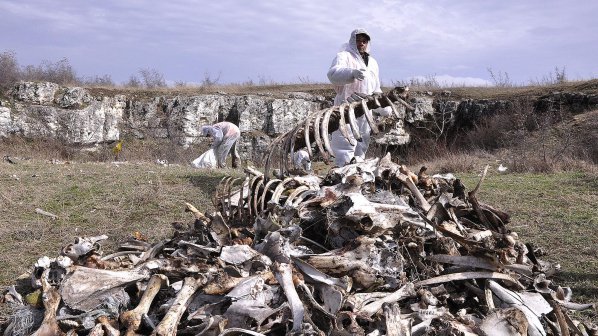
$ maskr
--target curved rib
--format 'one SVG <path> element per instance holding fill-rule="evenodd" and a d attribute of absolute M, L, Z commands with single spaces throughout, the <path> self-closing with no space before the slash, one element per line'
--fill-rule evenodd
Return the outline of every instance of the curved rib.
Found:
<path fill-rule="evenodd" d="M 256 216 L 261 212 L 259 211 L 258 210 L 258 205 L 259 199 L 261 195 L 259 191 L 260 191 L 260 186 L 261 188 L 264 184 L 264 179 L 260 179 L 257 185 L 256 185 L 253 197 L 253 205 L 254 215 Z M 263 190 L 262 193 L 263 195 Z"/>
<path fill-rule="evenodd" d="M 347 129 L 347 125 L 345 117 L 345 110 L 349 104 L 347 103 L 342 103 L 339 107 L 339 112 L 340 116 L 339 121 L 339 130 L 346 140 L 350 142 L 351 145 L 355 146 L 357 142 L 354 137 L 350 135 Z"/>
<path fill-rule="evenodd" d="M 284 206 L 291 205 L 293 204 L 293 200 L 301 193 L 305 191 L 309 190 L 309 187 L 308 187 L 304 185 L 297 187 L 287 198 L 284 204 Z"/>
<path fill-rule="evenodd" d="M 359 131 L 359 128 L 356 121 L 355 112 L 354 110 L 356 105 L 360 104 L 356 102 L 349 104 L 349 110 L 348 108 L 349 118 L 349 123 L 354 136 L 356 140 L 361 141 L 362 137 Z"/>
<path fill-rule="evenodd" d="M 266 202 L 265 200 L 267 195 L 267 193 L 270 188 L 272 184 L 278 182 L 278 183 L 283 182 L 279 179 L 273 179 L 269 181 L 265 184 L 264 191 L 261 197 L 260 204 L 261 202 L 261 211 L 264 211 Z"/>
<path fill-rule="evenodd" d="M 327 165 L 329 162 L 329 156 L 326 150 L 324 149 L 320 132 L 320 126 L 319 126 L 321 122 L 322 111 L 316 113 L 314 124 L 315 138 L 316 143 L 320 152 L 321 153 L 324 160 Z"/>
<path fill-rule="evenodd" d="M 306 119 L 304 125 L 304 138 L 306 146 L 306 149 L 311 159 L 313 155 L 311 147 L 311 143 L 309 135 L 309 126 L 311 118 L 313 114 L 309 113 L 306 117 Z"/>
<path fill-rule="evenodd" d="M 361 102 L 362 110 L 363 108 L 366 118 L 366 119 L 372 130 L 373 134 L 378 134 L 379 130 L 374 120 L 371 110 L 368 108 L 367 103 L 367 99 L 362 99 Z"/>
<path fill-rule="evenodd" d="M 397 119 L 401 119 L 401 118 L 397 109 L 393 102 L 390 100 L 388 96 L 384 96 L 384 97 L 391 108 L 393 114 Z"/>
<path fill-rule="evenodd" d="M 325 149 L 327 150 L 331 157 L 335 157 L 334 153 L 331 147 L 330 142 L 328 128 L 330 120 L 330 117 L 333 111 L 333 108 L 328 108 L 324 114 L 324 116 L 321 125 L 321 136 L 322 136 Z"/>

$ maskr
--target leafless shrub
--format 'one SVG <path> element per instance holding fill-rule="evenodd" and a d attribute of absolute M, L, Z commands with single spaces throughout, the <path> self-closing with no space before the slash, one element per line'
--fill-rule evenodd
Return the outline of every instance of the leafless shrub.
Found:
<path fill-rule="evenodd" d="M 100 86 L 104 87 L 109 86 L 111 87 L 114 86 L 114 82 L 112 80 L 111 76 L 107 74 L 106 74 L 102 76 L 94 75 L 96 76 L 84 77 L 82 80 L 82 84 L 89 86 Z"/>
<path fill-rule="evenodd" d="M 221 72 L 218 73 L 217 77 L 213 78 L 209 72 L 205 72 L 204 75 L 204 77 L 201 83 L 202 86 L 211 87 L 211 86 L 215 86 L 219 81 L 221 76 Z"/>
<path fill-rule="evenodd" d="M 315 83 L 314 81 L 309 78 L 309 76 L 303 76 L 299 75 L 298 78 L 299 83 L 304 84 L 311 84 Z"/>
<path fill-rule="evenodd" d="M 540 79 L 536 79 L 530 80 L 530 85 L 545 86 L 550 85 L 554 85 L 563 84 L 568 82 L 568 78 L 565 67 L 559 68 L 557 65 L 554 69 L 554 72 L 544 76 Z"/>
<path fill-rule="evenodd" d="M 131 75 L 129 78 L 129 79 L 124 85 L 124 86 L 132 88 L 140 88 L 142 85 L 142 83 L 139 78 L 135 75 Z"/>
<path fill-rule="evenodd" d="M 452 124 L 454 120 L 454 116 L 455 106 L 452 105 L 453 102 L 449 102 L 441 100 L 437 102 L 433 115 L 428 118 L 419 124 L 417 127 L 424 130 L 434 137 L 436 142 L 441 141 L 445 142 L 448 133 L 448 129 Z"/>
<path fill-rule="evenodd" d="M 162 88 L 167 86 L 163 74 L 156 70 L 147 68 L 143 68 L 139 70 L 139 74 L 144 87 L 150 89 L 158 88 Z"/>
<path fill-rule="evenodd" d="M 11 86 L 20 79 L 20 71 L 18 63 L 15 52 L 11 51 L 7 51 L 0 53 L 0 89 L 5 89 Z"/>
<path fill-rule="evenodd" d="M 475 124 L 473 129 L 467 132 L 465 136 L 466 140 L 466 146 L 473 149 L 491 150 L 500 148 L 506 145 L 509 141 L 509 136 L 513 134 L 516 130 L 514 126 L 513 121 L 509 115 L 503 114 L 498 114 L 486 118 L 479 121 Z"/>
<path fill-rule="evenodd" d="M 75 71 L 67 58 L 63 58 L 56 62 L 44 60 L 39 66 L 29 65 L 24 68 L 22 72 L 22 79 L 26 81 L 44 81 L 56 83 L 62 85 L 76 84 L 80 83 Z"/>
<path fill-rule="evenodd" d="M 500 72 L 502 71 L 494 72 L 493 68 L 488 67 L 487 70 L 489 73 L 493 83 L 495 87 L 503 87 L 501 88 L 513 87 L 515 86 L 513 82 L 511 80 L 508 73 L 506 72 Z"/>
<path fill-rule="evenodd" d="M 425 76 L 418 76 L 409 78 L 408 80 L 392 81 L 393 86 L 408 86 L 412 88 L 427 90 L 438 89 L 442 87 L 438 81 L 435 75 L 427 75 Z"/>

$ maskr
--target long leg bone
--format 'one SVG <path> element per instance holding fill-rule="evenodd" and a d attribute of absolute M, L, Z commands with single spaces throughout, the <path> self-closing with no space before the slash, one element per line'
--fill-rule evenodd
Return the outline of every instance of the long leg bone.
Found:
<path fill-rule="evenodd" d="M 193 295 L 200 287 L 206 284 L 207 279 L 203 277 L 196 278 L 190 277 L 184 278 L 183 286 L 177 295 L 172 305 L 160 323 L 156 327 L 151 336 L 157 335 L 160 336 L 175 336 L 177 332 L 177 326 Z"/>
<path fill-rule="evenodd" d="M 298 295 L 293 282 L 292 269 L 292 265 L 285 263 L 281 263 L 275 262 L 273 265 L 273 269 L 277 280 L 283 289 L 289 303 L 293 317 L 293 325 L 292 332 L 301 332 L 304 316 L 304 306 Z"/>
<path fill-rule="evenodd" d="M 398 290 L 382 298 L 368 304 L 359 310 L 359 313 L 369 317 L 373 315 L 382 308 L 385 303 L 393 303 L 416 295 L 413 283 L 408 283 L 402 287 Z"/>
<path fill-rule="evenodd" d="M 131 310 L 122 313 L 119 318 L 123 326 L 127 329 L 125 335 L 134 335 L 141 324 L 143 314 L 147 314 L 153 300 L 163 285 L 168 283 L 168 279 L 165 275 L 159 274 L 153 274 L 148 283 L 145 291 L 137 307 Z"/>

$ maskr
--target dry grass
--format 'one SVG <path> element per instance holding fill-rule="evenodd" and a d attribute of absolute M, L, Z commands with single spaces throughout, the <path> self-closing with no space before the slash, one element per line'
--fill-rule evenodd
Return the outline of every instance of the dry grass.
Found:
<path fill-rule="evenodd" d="M 203 211 L 211 210 L 211 196 L 222 176 L 233 172 L 228 170 L 199 172 L 187 165 L 164 166 L 148 163 L 87 163 L 53 164 L 43 160 L 21 160 L 16 164 L 0 163 L 0 183 L 2 187 L 0 194 L 0 232 L 3 242 L 0 246 L 0 285 L 9 285 L 19 275 L 30 270 L 35 260 L 44 255 L 56 257 L 61 247 L 72 241 L 75 236 L 106 234 L 110 237 L 106 250 L 127 239 L 133 232 L 138 231 L 155 242 L 172 234 L 170 223 L 178 221 L 189 222 L 192 217 L 184 211 L 184 202 L 190 202 Z M 36 213 L 36 207 L 59 216 L 57 220 Z"/>
<path fill-rule="evenodd" d="M 548 174 L 517 173 L 500 174 L 493 169 L 482 186 L 479 195 L 480 201 L 506 211 L 512 215 L 508 228 L 520 234 L 521 241 L 531 243 L 536 247 L 541 248 L 548 254 L 541 259 L 561 264 L 563 271 L 554 278 L 558 285 L 572 287 L 575 302 L 598 302 L 598 232 L 595 227 L 598 223 L 598 174 L 583 172 L 568 172 Z M 476 173 L 459 175 L 470 190 L 476 185 L 479 178 Z M 589 319 L 598 319 L 597 312 L 587 311 L 582 315 Z"/>

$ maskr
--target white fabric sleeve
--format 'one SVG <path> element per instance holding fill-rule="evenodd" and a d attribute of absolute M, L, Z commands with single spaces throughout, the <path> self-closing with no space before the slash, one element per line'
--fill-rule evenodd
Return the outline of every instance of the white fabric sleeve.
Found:
<path fill-rule="evenodd" d="M 348 84 L 353 82 L 354 80 L 352 72 L 355 68 L 350 67 L 348 58 L 347 53 L 341 53 L 343 52 L 337 54 L 333 61 L 331 66 L 327 74 L 328 78 L 332 84 L 337 85 L 343 85 Z"/>

